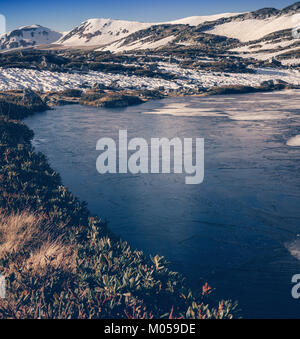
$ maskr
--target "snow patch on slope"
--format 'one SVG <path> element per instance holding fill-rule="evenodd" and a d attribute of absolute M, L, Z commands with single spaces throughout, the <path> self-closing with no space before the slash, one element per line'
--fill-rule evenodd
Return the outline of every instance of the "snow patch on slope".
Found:
<path fill-rule="evenodd" d="M 207 31 L 208 33 L 225 36 L 231 38 L 236 38 L 243 42 L 260 39 L 269 34 L 277 31 L 294 28 L 297 24 L 295 22 L 295 15 L 285 15 L 278 17 L 273 17 L 266 19 L 251 19 L 240 21 L 234 21 L 223 24 L 216 26 L 212 29 Z"/>
<path fill-rule="evenodd" d="M 167 22 L 165 23 L 174 24 L 181 24 L 193 26 L 197 26 L 204 23 L 204 22 L 215 21 L 222 18 L 227 18 L 236 16 L 243 13 L 224 13 L 220 14 L 205 16 L 194 16 L 188 17 L 181 19 L 176 20 Z"/>
<path fill-rule="evenodd" d="M 118 41 L 108 46 L 101 48 L 100 48 L 95 51 L 102 51 L 119 52 L 135 50 L 156 49 L 160 47 L 164 46 L 172 42 L 175 38 L 173 35 L 168 37 L 154 41 L 144 42 L 148 37 L 143 38 L 135 41 L 132 43 L 127 45 L 123 45 L 124 41 L 125 40 Z"/>
<path fill-rule="evenodd" d="M 196 26 L 207 21 L 214 21 L 224 17 L 225 18 L 238 15 L 240 13 L 226 13 L 207 16 L 194 16 L 168 22 L 148 23 L 130 21 L 107 19 L 99 18 L 101 19 L 89 19 L 71 31 L 58 42 L 67 46 L 80 46 L 84 45 L 89 46 L 99 45 L 99 46 L 113 43 L 127 36 L 140 30 L 146 29 L 154 25 L 171 24 L 178 24 Z M 149 49 L 153 47 L 145 47 Z"/>

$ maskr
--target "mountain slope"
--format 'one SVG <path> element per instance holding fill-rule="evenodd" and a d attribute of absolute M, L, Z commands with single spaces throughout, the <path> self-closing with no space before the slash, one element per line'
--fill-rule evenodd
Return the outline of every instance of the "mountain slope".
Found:
<path fill-rule="evenodd" d="M 198 30 L 197 26 L 193 26 L 180 24 L 175 25 L 173 24 L 163 24 L 159 25 L 155 25 L 143 30 L 140 30 L 126 37 L 104 47 L 100 47 L 97 51 L 104 51 L 119 52 L 136 50 L 157 49 L 165 48 L 173 46 L 173 47 L 188 46 L 201 46 L 203 50 L 212 49 L 216 51 L 220 48 L 224 48 L 228 46 L 236 45 L 240 42 L 237 40 L 211 34 L 204 33 Z"/>
<path fill-rule="evenodd" d="M 193 26 L 197 26 L 206 22 L 209 22 L 218 20 L 222 18 L 227 18 L 236 16 L 240 14 L 241 13 L 223 13 L 219 14 L 206 16 L 195 16 L 187 17 L 182 19 L 166 22 L 166 24 L 181 24 Z"/>
<path fill-rule="evenodd" d="M 300 2 L 298 2 L 281 10 L 271 9 L 265 9 L 236 17 L 229 22 L 228 20 L 218 21 L 208 28 L 204 28 L 204 32 L 223 35 L 227 37 L 239 39 L 241 42 L 240 46 L 232 49 L 231 51 L 245 58 L 254 58 L 260 60 L 265 60 L 274 58 L 286 65 L 299 63 L 300 55 L 300 35 L 296 33 L 300 26 Z"/>
<path fill-rule="evenodd" d="M 278 31 L 295 28 L 296 24 L 295 19 L 295 14 L 300 12 L 300 3 L 296 3 L 289 11 L 289 7 L 280 11 L 273 8 L 267 8 L 257 11 L 244 14 L 225 20 L 220 20 L 215 22 L 206 31 L 212 34 L 221 35 L 238 39 L 242 42 L 250 41 L 260 39 L 269 34 Z"/>
<path fill-rule="evenodd" d="M 139 30 L 152 26 L 154 24 L 148 23 L 143 23 L 139 22 L 118 20 L 106 19 L 89 19 L 77 27 L 72 30 L 61 39 L 57 42 L 67 46 L 83 46 L 104 45 L 125 37 Z"/>
<path fill-rule="evenodd" d="M 239 15 L 236 13 L 223 13 L 225 14 L 220 14 L 208 16 L 195 16 L 177 20 L 164 23 L 146 23 L 131 21 L 104 19 L 90 19 L 82 23 L 82 24 L 75 28 L 57 42 L 66 46 L 92 46 L 97 45 L 101 46 L 109 44 L 124 38 L 138 31 L 146 29 L 153 26 L 168 24 L 175 25 L 179 24 L 184 25 L 196 26 L 207 21 L 212 21 L 217 19 L 230 17 L 234 15 Z"/>
<path fill-rule="evenodd" d="M 271 58 L 275 58 L 288 64 L 295 59 L 297 64 L 300 54 L 300 39 L 294 34 L 296 26 L 300 27 L 300 1 L 292 5 L 282 9 L 270 8 L 265 8 L 255 11 L 244 13 L 228 13 L 206 16 L 195 16 L 162 23 L 145 23 L 132 21 L 105 19 L 89 19 L 64 35 L 36 25 L 24 27 L 6 34 L 0 38 L 0 49 L 6 49 L 20 47 L 36 46 L 43 44 L 55 43 L 62 46 L 80 48 L 89 47 L 98 51 L 108 51 L 115 53 L 143 50 L 197 49 L 204 53 L 223 55 L 233 54 L 243 58 L 253 58 L 261 60 L 267 60 Z"/>
<path fill-rule="evenodd" d="M 49 44 L 54 42 L 61 38 L 62 34 L 39 25 L 34 25 L 30 26 L 25 26 L 15 30 L 9 32 L 0 36 L 0 49 L 2 50 L 22 47 L 26 47 L 35 46 L 43 44 Z"/>
<path fill-rule="evenodd" d="M 266 8 L 256 11 L 240 14 L 227 13 L 229 14 L 206 17 L 192 17 L 174 21 L 164 24 L 151 26 L 146 29 L 140 30 L 114 42 L 98 49 L 117 53 L 129 51 L 150 49 L 183 48 L 199 48 L 203 51 L 223 50 L 224 52 L 229 51 L 243 58 L 254 58 L 260 60 L 267 60 L 275 57 L 279 60 L 286 64 L 297 62 L 300 57 L 300 39 L 291 32 L 300 24 L 300 2 L 299 2 L 280 10 L 273 8 Z"/>

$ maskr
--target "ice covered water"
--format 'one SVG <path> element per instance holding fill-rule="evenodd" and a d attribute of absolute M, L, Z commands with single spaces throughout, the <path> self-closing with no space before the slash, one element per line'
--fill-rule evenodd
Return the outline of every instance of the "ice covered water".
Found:
<path fill-rule="evenodd" d="M 288 146 L 296 147 L 300 147 L 300 135 L 297 135 L 293 137 L 288 140 L 287 143 Z"/>
<path fill-rule="evenodd" d="M 67 106 L 33 116 L 24 121 L 35 131 L 35 148 L 47 155 L 51 164 L 61 175 L 64 183 L 80 198 L 87 201 L 92 212 L 108 220 L 110 228 L 133 246 L 152 254 L 158 253 L 167 257 L 172 263 L 173 268 L 184 273 L 196 287 L 203 281 L 207 281 L 216 288 L 216 294 L 239 301 L 245 317 L 290 317 L 299 315 L 299 301 L 291 299 L 291 277 L 300 272 L 300 262 L 297 257 L 294 243 L 300 231 L 300 148 L 289 146 L 289 140 L 300 133 L 300 91 L 227 96 L 175 98 L 149 102 L 139 106 L 117 109 L 107 109 L 78 106 Z M 107 137 L 116 139 L 121 129 L 127 129 L 129 138 L 141 137 L 148 141 L 154 137 L 205 138 L 205 181 L 199 186 L 184 185 L 184 174 L 100 175 L 96 169 L 96 143 L 99 138 Z"/>

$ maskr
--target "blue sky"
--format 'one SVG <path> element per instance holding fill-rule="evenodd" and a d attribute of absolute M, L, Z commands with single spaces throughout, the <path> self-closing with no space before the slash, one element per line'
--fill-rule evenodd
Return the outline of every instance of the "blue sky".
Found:
<path fill-rule="evenodd" d="M 130 20 L 156 22 L 181 18 L 196 15 L 206 15 L 227 12 L 239 12 L 259 9 L 265 7 L 283 8 L 297 1 L 290 0 L 253 0 L 249 1 L 233 0 L 223 1 L 225 0 L 151 0 L 147 1 L 137 0 L 105 0 L 107 1 L 95 0 L 53 0 L 48 2 L 43 0 L 22 0 L 0 0 L 0 13 L 6 15 L 7 25 L 7 29 L 11 30 L 25 25 L 38 24 L 51 28 L 63 31 L 70 30 L 86 19 L 99 17 Z"/>

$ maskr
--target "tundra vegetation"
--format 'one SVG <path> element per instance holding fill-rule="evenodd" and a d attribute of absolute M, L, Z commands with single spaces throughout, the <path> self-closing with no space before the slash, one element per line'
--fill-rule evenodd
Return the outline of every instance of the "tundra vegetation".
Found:
<path fill-rule="evenodd" d="M 202 319 L 217 318 L 234 318 L 237 313 L 237 305 L 228 300 L 220 301 L 213 297 L 212 288 L 207 285 L 200 286 L 198 291 L 192 291 L 180 274 L 169 269 L 168 264 L 164 258 L 157 255 L 149 258 L 140 251 L 132 249 L 128 244 L 113 234 L 99 218 L 91 215 L 85 203 L 80 201 L 62 184 L 60 176 L 49 165 L 45 156 L 35 151 L 31 144 L 33 133 L 20 119 L 24 116 L 47 108 L 39 98 L 27 93 L 14 99 L 11 95 L 1 96 L 0 135 L 0 271 L 6 278 L 7 291 L 5 299 L 0 299 L 0 318 L 123 318 L 128 319 L 171 318 L 198 318 Z"/>

